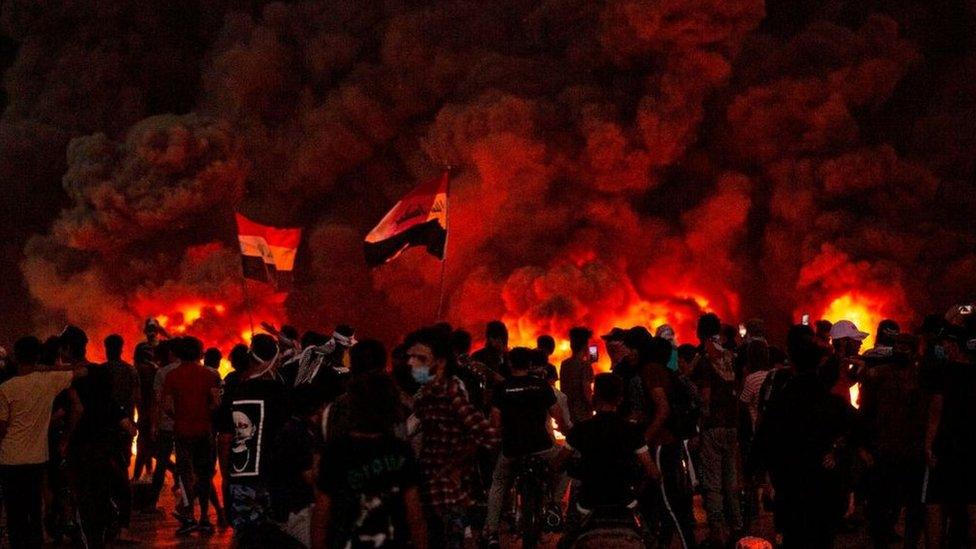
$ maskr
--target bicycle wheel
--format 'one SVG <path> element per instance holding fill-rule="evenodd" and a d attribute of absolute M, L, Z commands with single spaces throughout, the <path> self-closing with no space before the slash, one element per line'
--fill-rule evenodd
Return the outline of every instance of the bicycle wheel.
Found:
<path fill-rule="evenodd" d="M 524 549 L 533 549 L 537 546 L 541 536 L 542 528 L 543 494 L 541 483 L 535 479 L 525 479 L 520 483 L 519 490 L 520 520 L 520 532 Z"/>

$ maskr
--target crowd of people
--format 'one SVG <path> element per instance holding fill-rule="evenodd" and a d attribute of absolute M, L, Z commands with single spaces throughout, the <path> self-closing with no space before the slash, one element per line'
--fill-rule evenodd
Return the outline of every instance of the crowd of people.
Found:
<path fill-rule="evenodd" d="M 331 335 L 272 326 L 228 351 L 229 374 L 217 373 L 225 355 L 192 336 L 171 337 L 150 318 L 129 362 L 123 360 L 125 341 L 116 334 L 104 339 L 105 363 L 88 361 L 88 335 L 75 325 L 44 341 L 30 335 L 17 340 L 3 365 L 0 389 L 0 484 L 9 540 L 12 547 L 39 547 L 46 538 L 67 538 L 89 547 L 140 541 L 129 530 L 135 481 L 149 487 L 138 508 L 155 514 L 169 473 L 176 498 L 177 536 L 205 536 L 229 526 L 239 547 L 498 547 L 520 539 L 518 513 L 538 513 L 563 547 L 601 546 L 597 528 L 627 524 L 639 544 L 648 547 L 832 547 L 838 533 L 863 524 L 874 546 L 976 546 L 976 318 L 970 305 L 929 317 L 911 334 L 889 319 L 877 326 L 874 349 L 860 351 L 867 334 L 848 320 L 792 325 L 781 347 L 772 344 L 761 319 L 750 320 L 736 329 L 709 312 L 697 320 L 697 344 L 678 344 L 671 326 L 616 328 L 598 336 L 584 326 L 568 332 L 571 355 L 557 367 L 550 362 L 556 346 L 552 336 L 541 336 L 534 347 L 509 347 L 507 326 L 496 320 L 486 325 L 483 348 L 472 353 L 472 334 L 443 323 L 413 331 L 390 351 L 374 338 L 357 341 L 353 328 L 340 324 Z M 537 509 L 520 508 L 525 500 L 513 494 L 513 484 L 529 460 L 546 465 L 535 472 L 545 494 Z M 760 524 L 764 509 L 773 512 L 776 539 L 762 540 Z M 610 372 L 598 373 L 599 339 L 609 358 Z M 700 496 L 708 524 L 697 526 L 693 501 Z M 624 522 L 599 522 L 597 516 L 625 517 Z"/>

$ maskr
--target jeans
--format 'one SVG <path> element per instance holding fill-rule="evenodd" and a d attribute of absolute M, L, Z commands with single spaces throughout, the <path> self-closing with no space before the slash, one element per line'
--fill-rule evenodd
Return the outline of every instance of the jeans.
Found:
<path fill-rule="evenodd" d="M 200 522 L 208 521 L 211 483 L 214 474 L 212 442 L 209 434 L 199 437 L 193 437 L 187 438 L 179 437 L 175 440 L 177 459 L 176 466 L 178 476 L 183 482 L 187 502 L 192 517 L 194 498 L 199 501 L 201 511 Z"/>
<path fill-rule="evenodd" d="M 446 549 L 463 549 L 466 517 L 466 509 L 461 505 L 434 510 L 430 510 L 428 514 L 428 530 L 429 546 Z"/>
<path fill-rule="evenodd" d="M 7 511 L 10 545 L 15 549 L 41 547 L 43 536 L 41 491 L 45 464 L 28 464 L 24 465 L 0 465 L 0 474 Z"/>
<path fill-rule="evenodd" d="M 165 431 L 159 430 L 154 442 L 155 450 L 155 457 L 156 461 L 152 479 L 152 494 L 157 501 L 164 483 L 166 470 L 172 471 L 175 485 L 177 482 L 174 465 L 171 460 L 171 456 L 173 452 L 174 438 L 172 431 Z"/>
<path fill-rule="evenodd" d="M 519 458 L 506 457 L 502 454 L 498 459 L 493 475 L 489 496 L 486 523 L 486 530 L 489 535 L 498 534 L 502 508 L 506 494 L 511 487 L 514 476 L 513 465 Z M 541 456 L 551 463 L 559 453 L 559 447 L 554 447 L 529 455 Z M 545 479 L 548 487 L 555 486 L 557 481 L 550 466 L 551 478 Z"/>
<path fill-rule="evenodd" d="M 701 455 L 703 471 L 704 504 L 708 519 L 710 533 L 714 536 L 726 531 L 726 526 L 734 532 L 743 531 L 743 519 L 740 506 L 738 475 L 738 441 L 736 428 L 712 428 L 704 431 L 701 436 Z"/>

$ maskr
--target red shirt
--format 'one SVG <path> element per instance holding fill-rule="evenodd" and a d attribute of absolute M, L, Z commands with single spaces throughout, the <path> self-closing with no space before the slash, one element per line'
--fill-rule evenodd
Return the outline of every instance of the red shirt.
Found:
<path fill-rule="evenodd" d="M 214 392 L 220 385 L 220 378 L 217 372 L 198 363 L 183 363 L 166 375 L 163 391 L 163 398 L 172 397 L 174 409 L 174 435 L 183 438 L 209 436 L 211 432 L 212 409 L 210 405 L 215 397 Z"/>

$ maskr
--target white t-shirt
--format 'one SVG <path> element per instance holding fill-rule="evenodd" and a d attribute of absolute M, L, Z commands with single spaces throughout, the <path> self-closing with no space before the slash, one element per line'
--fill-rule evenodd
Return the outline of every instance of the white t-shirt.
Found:
<path fill-rule="evenodd" d="M 45 463 L 49 460 L 48 433 L 54 400 L 59 393 L 70 387 L 73 379 L 73 371 L 40 371 L 14 377 L 0 385 L 0 421 L 7 422 L 7 431 L 0 443 L 0 465 L 24 465 Z"/>

